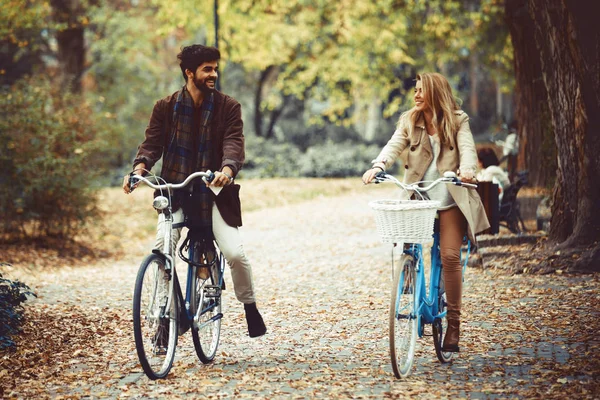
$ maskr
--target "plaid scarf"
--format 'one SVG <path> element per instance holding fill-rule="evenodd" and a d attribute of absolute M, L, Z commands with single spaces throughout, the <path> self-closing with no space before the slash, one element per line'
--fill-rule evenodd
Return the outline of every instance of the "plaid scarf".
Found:
<path fill-rule="evenodd" d="M 163 158 L 162 176 L 167 182 L 174 183 L 183 182 L 187 176 L 196 171 L 205 171 L 210 169 L 211 157 L 211 141 L 210 128 L 212 117 L 214 113 L 214 92 L 205 97 L 201 107 L 199 121 L 195 122 L 194 117 L 195 110 L 192 97 L 184 86 L 178 95 L 173 112 L 173 121 L 170 141 Z M 193 184 L 193 209 L 184 209 L 187 219 L 193 222 L 193 226 L 212 233 L 212 207 L 214 195 L 203 182 L 199 181 Z"/>

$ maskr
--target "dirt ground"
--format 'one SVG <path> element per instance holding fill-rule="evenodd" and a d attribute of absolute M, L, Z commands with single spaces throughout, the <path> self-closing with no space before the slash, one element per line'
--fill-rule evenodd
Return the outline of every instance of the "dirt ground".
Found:
<path fill-rule="evenodd" d="M 151 381 L 145 377 L 138 362 L 133 339 L 131 308 L 133 285 L 139 263 L 152 244 L 154 221 L 139 197 L 126 197 L 129 206 L 107 218 L 107 225 L 122 223 L 79 257 L 63 257 L 56 251 L 55 263 L 23 261 L 1 271 L 6 277 L 19 279 L 32 286 L 39 298 L 27 302 L 24 333 L 17 338 L 17 351 L 0 354 L 0 398 L 9 398 L 261 398 L 268 399 L 357 398 L 565 398 L 600 398 L 599 328 L 600 282 L 598 275 L 569 273 L 533 274 L 523 271 L 515 275 L 511 255 L 526 251 L 533 245 L 504 246 L 506 258 L 498 248 L 482 267 L 468 268 L 465 277 L 461 354 L 450 364 L 438 363 L 430 336 L 419 338 L 412 376 L 402 380 L 393 378 L 388 349 L 388 307 L 391 285 L 390 247 L 379 242 L 368 201 L 393 195 L 391 189 L 364 188 L 349 190 L 343 188 L 327 197 L 311 194 L 296 202 L 282 201 L 245 211 L 242 231 L 246 252 L 252 262 L 258 303 L 268 327 L 268 335 L 255 339 L 248 338 L 242 308 L 230 289 L 225 291 L 221 342 L 215 362 L 203 366 L 195 355 L 189 332 L 181 337 L 174 366 L 166 380 Z M 230 273 L 226 272 L 227 287 L 232 288 Z M 39 257 L 48 257 L 48 251 L 39 251 Z"/>

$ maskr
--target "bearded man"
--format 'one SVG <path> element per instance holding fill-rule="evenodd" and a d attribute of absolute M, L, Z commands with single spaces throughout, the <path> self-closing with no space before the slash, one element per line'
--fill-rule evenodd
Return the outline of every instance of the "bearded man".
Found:
<path fill-rule="evenodd" d="M 256 305 L 251 266 L 244 252 L 241 238 L 238 228 L 242 225 L 239 186 L 234 181 L 244 162 L 245 157 L 243 127 L 240 103 L 216 89 L 220 53 L 218 49 L 201 45 L 192 45 L 183 48 L 177 56 L 185 82 L 181 89 L 169 96 L 156 102 L 142 142 L 133 163 L 133 174 L 145 175 L 162 157 L 161 178 L 170 183 L 182 183 L 189 174 L 199 171 L 215 171 L 215 178 L 209 183 L 199 181 L 194 183 L 191 194 L 187 189 L 175 191 L 172 198 L 173 224 L 189 220 L 192 213 L 195 228 L 200 227 L 202 231 L 212 235 L 230 267 L 236 298 L 243 303 L 250 337 L 257 337 L 266 334 L 266 327 Z M 164 214 L 159 214 L 155 249 L 163 249 L 164 227 Z M 124 179 L 123 186 L 125 193 L 131 193 L 128 174 Z M 173 232 L 174 246 L 178 242 L 181 232 L 181 227 Z M 211 186 L 221 189 L 216 196 L 212 190 Z"/>

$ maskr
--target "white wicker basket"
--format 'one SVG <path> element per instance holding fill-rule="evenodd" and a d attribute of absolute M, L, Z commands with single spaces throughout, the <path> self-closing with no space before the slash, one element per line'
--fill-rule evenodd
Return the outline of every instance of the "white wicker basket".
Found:
<path fill-rule="evenodd" d="M 431 240 L 433 231 L 434 222 L 437 210 L 440 205 L 440 201 L 423 200 L 425 201 L 409 200 L 390 200 L 386 199 L 373 201 L 369 203 L 370 207 L 375 211 L 376 226 L 382 242 L 389 243 L 423 243 Z"/>

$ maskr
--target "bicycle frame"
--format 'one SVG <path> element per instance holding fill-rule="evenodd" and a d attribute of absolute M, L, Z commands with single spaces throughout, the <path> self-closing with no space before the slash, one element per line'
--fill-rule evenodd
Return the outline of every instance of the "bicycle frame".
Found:
<path fill-rule="evenodd" d="M 218 347 L 221 328 L 222 309 L 221 294 L 224 284 L 225 259 L 217 247 L 211 232 L 203 232 L 190 228 L 187 236 L 178 250 L 178 243 L 173 243 L 173 238 L 179 236 L 180 229 L 188 224 L 179 218 L 184 212 L 173 213 L 172 204 L 173 189 L 182 189 L 195 178 L 201 177 L 209 186 L 215 176 L 211 171 L 193 173 L 181 183 L 171 184 L 155 176 L 155 182 L 138 175 L 130 175 L 129 187 L 131 192 L 141 181 L 154 189 L 161 190 L 160 195 L 154 198 L 153 207 L 161 213 L 159 225 L 163 242 L 160 248 L 152 250 L 152 254 L 146 257 L 141 265 L 136 279 L 133 302 L 133 326 L 136 349 L 144 372 L 152 380 L 166 378 L 173 364 L 178 337 L 190 329 L 195 350 L 201 362 L 207 364 L 214 359 Z M 188 266 L 185 296 L 176 269 L 178 255 Z M 150 294 L 150 305 L 144 302 Z"/>
<path fill-rule="evenodd" d="M 173 229 L 178 229 L 184 226 L 183 222 L 174 225 L 174 220 L 171 205 L 171 201 L 169 200 L 168 205 L 163 211 L 165 218 L 165 227 L 164 240 L 162 252 L 152 251 L 165 257 L 166 263 L 166 270 L 169 275 L 169 292 L 177 296 L 180 303 L 185 305 L 185 312 L 179 315 L 184 318 L 188 325 L 182 328 L 186 331 L 191 325 L 198 329 L 206 325 L 215 321 L 224 315 L 219 314 L 197 327 L 197 322 L 200 316 L 210 311 L 217 304 L 214 304 L 204 309 L 198 309 L 195 314 L 192 312 L 191 305 L 192 286 L 194 282 L 193 275 L 197 267 L 190 263 L 188 265 L 185 300 L 184 298 L 176 271 L 176 243 L 172 246 L 171 242 Z M 171 184 L 157 185 L 152 183 L 145 178 L 139 175 L 131 176 L 138 181 L 142 181 L 152 188 L 161 190 L 166 189 L 170 198 L 172 189 L 183 188 L 194 179 L 212 174 L 211 170 L 204 173 L 198 172 L 191 175 L 179 184 Z M 219 273 L 218 282 L 214 282 L 217 286 L 222 287 L 224 271 L 224 262 L 223 255 L 215 250 L 215 258 L 212 263 L 218 263 L 219 267 Z M 189 254 L 189 260 L 195 260 L 196 239 L 190 239 L 188 254 Z M 170 310 L 172 305 L 172 299 L 176 296 L 169 296 L 165 310 Z"/>
<path fill-rule="evenodd" d="M 423 245 L 419 243 L 403 243 L 401 251 L 402 268 L 394 271 L 394 248 L 403 242 L 403 232 L 399 232 L 393 239 L 392 258 L 393 285 L 389 311 L 389 322 L 390 354 L 394 373 L 397 378 L 409 376 L 414 360 L 416 339 L 425 335 L 425 325 L 430 324 L 437 358 L 443 363 L 449 362 L 452 358 L 453 351 L 444 351 L 443 347 L 447 304 L 443 291 L 442 264 L 440 252 L 440 240 L 439 221 L 435 221 L 431 254 L 429 282 L 426 281 Z M 422 200 L 429 199 L 424 193 L 440 183 L 476 188 L 476 185 L 459 180 L 454 172 L 448 171 L 441 177 L 433 181 L 422 181 L 409 184 L 404 184 L 382 170 L 373 177 L 375 183 L 392 182 L 411 197 Z M 467 254 L 464 258 L 463 275 L 467 264 L 470 250 L 470 243 L 467 239 Z M 429 235 L 428 231 L 417 239 L 406 239 L 417 241 L 424 238 L 426 242 Z M 378 224 L 387 224 L 386 219 L 378 220 Z M 461 263 L 463 256 L 463 248 L 460 252 Z M 384 241 L 388 242 L 390 238 L 385 236 Z M 417 237 L 407 233 L 407 237 Z"/>
<path fill-rule="evenodd" d="M 167 261 L 167 270 L 170 275 L 169 284 L 169 291 L 178 297 L 179 303 L 185 306 L 180 313 L 181 331 L 186 331 L 191 325 L 198 330 L 224 316 L 221 313 L 198 326 L 199 317 L 208 312 L 218 305 L 215 303 L 205 308 L 199 309 L 194 313 L 191 307 L 192 298 L 191 297 L 194 290 L 193 285 L 195 283 L 194 276 L 198 267 L 189 262 L 188 265 L 185 298 L 183 294 L 175 266 L 177 259 L 170 254 L 163 253 Z M 215 286 L 222 287 L 223 281 L 225 263 L 222 254 L 218 253 L 215 248 L 215 259 L 209 265 L 217 264 L 219 267 L 218 282 L 214 282 Z M 165 233 L 165 240 L 164 251 L 170 252 L 174 250 L 169 247 L 172 232 L 173 227 L 172 220 L 172 216 L 170 216 L 170 220 L 167 224 L 168 229 Z M 190 239 L 188 252 L 189 260 L 195 260 L 196 239 Z M 175 297 L 170 295 L 165 310 L 170 310 L 172 299 Z M 185 321 L 185 325 L 181 323 Z"/>
<path fill-rule="evenodd" d="M 442 267 L 439 244 L 440 242 L 440 234 L 437 230 L 433 235 L 434 240 L 431 249 L 431 268 L 429 280 L 429 284 L 426 283 L 423 247 L 421 244 L 404 244 L 403 254 L 411 255 L 415 261 L 415 266 L 417 274 L 416 293 L 415 297 L 416 307 L 416 314 L 419 337 L 423 337 L 425 324 L 432 324 L 438 318 L 444 318 L 446 315 L 446 311 L 439 313 L 437 300 L 440 290 Z M 467 241 L 467 247 L 463 263 L 463 275 L 468 262 L 470 250 L 470 241 Z M 463 257 L 463 252 L 461 249 L 461 260 Z M 429 293 L 426 292 L 429 287 Z"/>
<path fill-rule="evenodd" d="M 200 325 L 196 325 L 200 316 L 208 312 L 218 305 L 215 303 L 205 308 L 199 309 L 193 315 L 190 304 L 192 300 L 191 298 L 191 294 L 194 289 L 192 287 L 194 281 L 193 277 L 196 272 L 195 268 L 199 268 L 188 263 L 186 291 L 186 295 L 184 304 L 188 321 L 192 323 L 198 330 L 224 316 L 219 314 Z M 224 267 L 223 256 L 215 250 L 215 258 L 209 265 L 218 264 L 219 267 L 218 282 L 213 282 L 217 287 L 222 287 L 224 272 Z M 189 256 L 189 260 L 194 260 L 195 254 L 196 240 L 191 238 L 188 251 Z M 179 289 L 180 300 L 184 300 L 181 294 L 181 289 Z"/>

